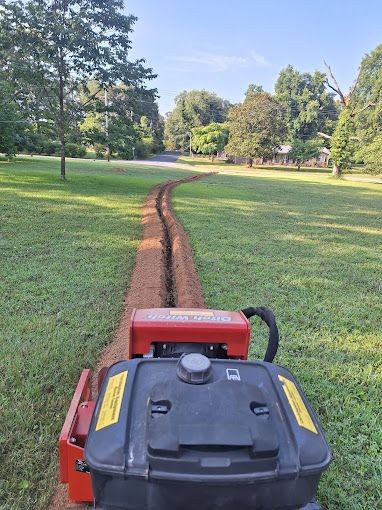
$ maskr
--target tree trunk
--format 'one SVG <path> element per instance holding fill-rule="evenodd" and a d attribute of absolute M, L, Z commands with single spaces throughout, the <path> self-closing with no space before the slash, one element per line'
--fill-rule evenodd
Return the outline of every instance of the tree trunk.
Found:
<path fill-rule="evenodd" d="M 334 163 L 333 162 L 332 176 L 337 178 L 341 177 L 341 168 L 337 165 Z"/>
<path fill-rule="evenodd" d="M 62 50 L 60 50 L 60 59 L 59 70 L 60 74 L 59 81 L 59 131 L 61 147 L 61 172 L 60 176 L 61 180 L 65 180 L 65 123 L 64 100 L 64 88 L 63 65 L 63 59 Z"/>

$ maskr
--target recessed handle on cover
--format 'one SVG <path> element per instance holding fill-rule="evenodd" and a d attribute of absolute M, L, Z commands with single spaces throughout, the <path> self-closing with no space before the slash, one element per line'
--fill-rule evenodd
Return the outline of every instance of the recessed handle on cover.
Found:
<path fill-rule="evenodd" d="M 221 424 L 217 425 L 213 424 L 180 424 L 178 431 L 178 437 L 179 445 L 184 446 L 218 446 L 241 447 L 246 447 L 253 446 L 253 441 L 250 429 L 246 426 L 234 424 Z"/>
<path fill-rule="evenodd" d="M 264 361 L 269 362 L 273 361 L 278 349 L 279 341 L 279 334 L 276 322 L 275 316 L 271 308 L 265 307 L 249 307 L 241 310 L 247 319 L 249 319 L 253 316 L 259 316 L 267 325 L 269 329 L 269 335 L 267 349 L 265 354 Z"/>

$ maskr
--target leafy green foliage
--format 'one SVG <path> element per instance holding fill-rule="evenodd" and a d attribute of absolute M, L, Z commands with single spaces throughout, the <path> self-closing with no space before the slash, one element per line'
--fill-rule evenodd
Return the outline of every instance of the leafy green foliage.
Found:
<path fill-rule="evenodd" d="M 0 75 L 0 152 L 5 153 L 8 157 L 13 156 L 16 154 L 18 147 L 21 143 L 25 126 L 24 125 L 16 103 L 13 98 L 11 88 L 2 75 Z"/>
<path fill-rule="evenodd" d="M 378 173 L 382 172 L 382 165 L 381 152 L 379 146 L 381 141 L 382 127 L 382 44 L 376 47 L 372 52 L 364 57 L 361 63 L 358 81 L 352 97 L 352 110 L 356 113 L 354 118 L 357 141 L 357 157 L 365 162 L 365 171 L 372 173 Z"/>
<path fill-rule="evenodd" d="M 105 95 L 99 84 L 93 81 L 87 85 L 87 91 L 83 93 L 82 101 L 87 104 L 88 98 L 94 96 L 91 107 L 80 126 L 81 131 L 88 143 L 92 145 L 101 144 L 108 146 L 115 155 L 129 159 L 133 157 L 133 146 L 137 149 L 134 155 L 143 158 L 152 153 L 160 152 L 163 148 L 163 120 L 159 114 L 157 105 L 155 101 L 156 96 L 153 90 L 138 91 L 124 85 L 117 85 L 110 88 L 107 95 L 107 105 L 105 105 Z M 106 113 L 108 118 L 108 133 L 106 133 L 105 119 Z M 147 98 L 141 101 L 139 97 Z"/>
<path fill-rule="evenodd" d="M 68 157 L 77 158 L 83 158 L 86 154 L 86 149 L 83 145 L 79 144 L 71 143 L 70 142 L 66 144 L 66 153 Z"/>
<path fill-rule="evenodd" d="M 245 94 L 245 100 L 249 100 L 255 95 L 258 93 L 260 93 L 264 92 L 263 87 L 259 85 L 254 84 L 250 84 L 247 89 L 247 90 Z"/>
<path fill-rule="evenodd" d="M 325 85 L 326 74 L 317 71 L 312 74 L 308 73 L 301 73 L 290 65 L 281 70 L 275 85 L 276 97 L 285 107 L 287 115 L 288 127 L 288 135 L 290 140 L 299 139 L 307 140 L 315 137 L 318 131 L 322 131 L 329 134 L 332 132 L 338 115 L 338 110 L 333 98 L 333 94 L 328 92 Z"/>
<path fill-rule="evenodd" d="M 128 59 L 131 43 L 130 37 L 136 17 L 123 14 L 123 2 L 119 0 L 67 0 L 60 2 L 53 0 L 31 0 L 25 3 L 12 0 L 2 0 L 2 18 L 3 28 L 0 32 L 0 60 L 6 64 L 10 71 L 11 79 L 19 84 L 19 90 L 25 87 L 33 92 L 37 101 L 49 106 L 50 118 L 54 123 L 64 150 L 67 139 L 65 132 L 71 123 L 79 123 L 80 119 L 78 115 L 81 108 L 78 93 L 80 87 L 86 87 L 89 80 L 93 79 L 106 88 L 113 86 L 117 81 L 129 86 L 142 88 L 146 80 L 154 77 L 151 69 L 145 68 L 143 59 L 131 63 Z M 63 155 L 61 166 L 61 176 L 65 178 L 65 159 Z"/>
<path fill-rule="evenodd" d="M 382 44 L 375 48 L 372 52 L 364 57 L 361 63 L 359 77 L 356 88 L 352 96 L 352 106 L 354 111 L 363 110 L 356 118 L 356 122 L 357 136 L 362 147 L 372 142 L 374 137 L 378 134 L 382 132 Z M 371 107 L 363 109 L 366 105 Z"/>
<path fill-rule="evenodd" d="M 232 108 L 229 113 L 229 141 L 226 147 L 226 151 L 231 154 L 235 154 L 249 158 L 259 157 L 272 157 L 275 151 L 284 140 L 286 133 L 286 124 L 283 109 L 279 102 L 269 94 L 264 92 L 260 92 L 255 94 L 250 94 L 243 103 Z"/>
<path fill-rule="evenodd" d="M 311 159 L 318 157 L 320 150 L 322 146 L 322 142 L 315 140 L 305 140 L 296 139 L 292 141 L 291 148 L 288 155 L 290 159 L 296 162 L 299 169 L 303 163 Z"/>
<path fill-rule="evenodd" d="M 106 154 L 105 147 L 103 144 L 97 143 L 99 144 L 95 144 L 94 147 L 95 155 L 97 159 L 104 159 L 104 158 Z"/>
<path fill-rule="evenodd" d="M 354 135 L 355 131 L 354 120 L 350 108 L 345 108 L 341 113 L 336 127 L 331 139 L 331 158 L 337 169 L 337 175 L 341 175 L 342 170 L 351 167 L 354 161 L 355 153 L 355 142 Z"/>
<path fill-rule="evenodd" d="M 375 136 L 372 142 L 367 145 L 363 150 L 363 156 L 365 167 L 366 172 L 373 174 L 382 174 L 382 133 Z"/>
<path fill-rule="evenodd" d="M 165 138 L 169 141 L 173 148 L 185 150 L 189 147 L 189 133 L 194 127 L 205 126 L 211 123 L 220 123 L 225 122 L 230 104 L 216 95 L 205 90 L 192 90 L 188 92 L 184 91 L 175 98 L 175 109 L 167 116 L 165 127 Z"/>
<path fill-rule="evenodd" d="M 227 123 L 212 123 L 205 126 L 198 127 L 192 129 L 192 149 L 194 152 L 206 155 L 213 155 L 223 150 L 228 140 L 228 127 Z"/>

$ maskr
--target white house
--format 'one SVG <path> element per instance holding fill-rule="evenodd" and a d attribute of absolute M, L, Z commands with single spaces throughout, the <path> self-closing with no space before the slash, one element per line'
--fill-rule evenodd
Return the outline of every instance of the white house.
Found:
<path fill-rule="evenodd" d="M 271 163 L 286 165 L 287 164 L 294 164 L 293 160 L 290 160 L 288 155 L 291 149 L 291 145 L 281 145 L 280 148 L 275 155 Z M 307 166 L 318 166 L 327 167 L 330 155 L 330 151 L 324 146 L 320 151 L 318 157 L 313 159 L 306 162 Z"/>

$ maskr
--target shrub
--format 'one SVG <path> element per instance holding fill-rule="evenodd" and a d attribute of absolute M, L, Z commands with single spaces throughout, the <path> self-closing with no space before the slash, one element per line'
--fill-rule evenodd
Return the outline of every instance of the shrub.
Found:
<path fill-rule="evenodd" d="M 156 143 L 153 137 L 144 137 L 143 139 L 142 137 L 142 142 L 144 145 L 149 155 L 155 152 L 156 147 Z"/>
<path fill-rule="evenodd" d="M 43 144 L 42 148 L 42 152 L 47 155 L 59 155 L 61 150 L 61 146 L 60 142 L 47 140 Z"/>
<path fill-rule="evenodd" d="M 105 148 L 103 144 L 99 143 L 98 143 L 94 145 L 94 149 L 95 153 L 97 159 L 103 159 L 105 156 Z"/>
<path fill-rule="evenodd" d="M 86 153 L 86 149 L 83 145 L 74 143 L 67 143 L 66 146 L 66 155 L 69 157 L 77 158 L 81 158 L 85 157 Z"/>

